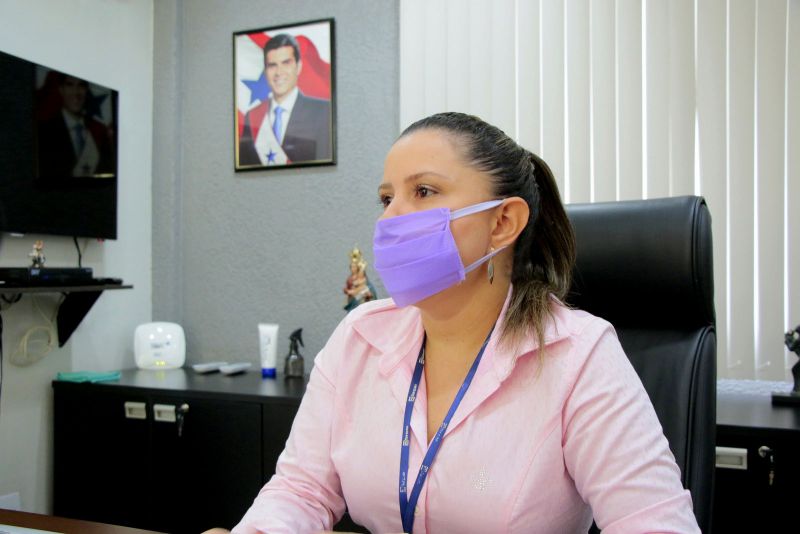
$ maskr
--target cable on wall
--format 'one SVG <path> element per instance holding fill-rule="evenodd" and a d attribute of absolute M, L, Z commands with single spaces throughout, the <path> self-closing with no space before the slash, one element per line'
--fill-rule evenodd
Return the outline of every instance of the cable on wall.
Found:
<path fill-rule="evenodd" d="M 63 296 L 56 306 L 52 316 L 48 316 L 42 309 L 37 298 L 34 295 L 33 300 L 34 307 L 44 320 L 46 324 L 34 326 L 27 330 L 20 340 L 15 350 L 10 357 L 10 362 L 15 365 L 20 366 L 28 366 L 41 360 L 55 348 L 58 339 L 56 327 L 56 317 L 57 311 L 63 301 Z M 38 350 L 31 350 L 37 346 L 43 347 Z M 40 336 L 43 332 L 44 336 Z"/>
<path fill-rule="evenodd" d="M 78 256 L 78 267 L 81 268 L 82 266 L 82 256 L 86 249 L 88 245 L 88 239 L 85 243 L 83 249 L 79 246 L 78 237 L 73 235 L 73 240 Z"/>

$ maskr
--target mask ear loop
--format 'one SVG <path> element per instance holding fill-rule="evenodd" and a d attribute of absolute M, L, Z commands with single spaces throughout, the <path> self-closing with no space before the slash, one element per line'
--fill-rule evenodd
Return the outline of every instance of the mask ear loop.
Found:
<path fill-rule="evenodd" d="M 498 200 L 486 201 L 459 209 L 450 212 L 450 220 L 454 220 L 466 216 L 490 209 L 500 205 L 505 199 L 500 199 Z"/>
<path fill-rule="evenodd" d="M 504 250 L 507 246 L 507 245 L 493 251 L 474 262 L 464 269 L 465 274 L 470 272 L 474 270 L 482 264 L 488 260 L 489 260 Z"/>
<path fill-rule="evenodd" d="M 487 201 L 476 204 L 452 211 L 450 218 L 452 220 L 490 209 L 498 206 L 503 203 L 504 199 Z M 469 273 L 504 250 L 507 247 L 505 246 L 491 252 L 471 264 L 464 269 L 465 274 Z M 493 262 L 489 267 L 490 271 L 489 275 L 490 283 L 492 283 L 494 273 Z"/>

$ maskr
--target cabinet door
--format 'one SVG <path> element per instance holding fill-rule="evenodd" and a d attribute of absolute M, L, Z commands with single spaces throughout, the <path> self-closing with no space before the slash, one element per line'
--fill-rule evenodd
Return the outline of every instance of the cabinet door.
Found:
<path fill-rule="evenodd" d="M 264 405 L 263 419 L 264 437 L 263 441 L 264 447 L 264 465 L 263 482 L 267 482 L 275 472 L 278 458 L 283 451 L 291 430 L 294 418 L 299 408 L 299 403 L 273 401 Z"/>
<path fill-rule="evenodd" d="M 146 414 L 145 398 L 140 395 L 111 394 L 92 390 L 92 386 L 63 388 L 57 386 L 54 390 L 54 515 L 146 528 L 149 524 L 148 511 L 144 498 L 149 478 L 149 464 L 147 460 L 149 447 L 148 419 L 130 418 Z M 126 415 L 126 402 L 130 403 Z"/>
<path fill-rule="evenodd" d="M 712 527 L 715 532 L 781 532 L 794 521 L 797 494 L 797 481 L 800 477 L 800 461 L 797 457 L 797 451 L 800 447 L 800 438 L 796 435 L 776 433 L 744 434 L 722 432 L 718 435 L 717 446 L 747 449 L 747 470 L 719 468 L 715 471 L 714 517 Z M 772 452 L 762 456 L 758 450 L 765 446 Z"/>
<path fill-rule="evenodd" d="M 154 396 L 153 406 L 174 406 L 178 414 L 182 405 L 187 405 L 179 435 L 180 416 L 173 422 L 154 416 L 152 424 L 153 437 L 152 446 L 153 484 L 150 491 L 157 520 L 153 529 L 174 533 L 200 532 L 213 527 L 231 528 L 239 521 L 261 487 L 262 460 L 261 445 L 261 404 L 255 403 L 167 396 Z"/>

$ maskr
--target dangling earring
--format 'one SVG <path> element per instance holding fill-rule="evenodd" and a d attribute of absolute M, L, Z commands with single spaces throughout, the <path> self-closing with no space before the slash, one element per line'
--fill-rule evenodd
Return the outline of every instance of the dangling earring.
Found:
<path fill-rule="evenodd" d="M 494 257 L 493 257 L 489 259 L 488 266 L 487 270 L 488 278 L 490 285 L 493 284 L 494 272 L 494 266 L 493 261 Z M 490 253 L 494 251 L 494 247 L 490 247 Z"/>

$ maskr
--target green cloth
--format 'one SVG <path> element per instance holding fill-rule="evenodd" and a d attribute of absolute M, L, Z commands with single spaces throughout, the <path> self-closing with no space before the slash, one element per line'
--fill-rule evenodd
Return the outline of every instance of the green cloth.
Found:
<path fill-rule="evenodd" d="M 58 372 L 55 379 L 59 381 L 78 382 L 89 382 L 94 383 L 98 382 L 119 380 L 121 375 L 120 371 L 108 372 L 97 372 L 82 371 L 78 372 Z"/>

